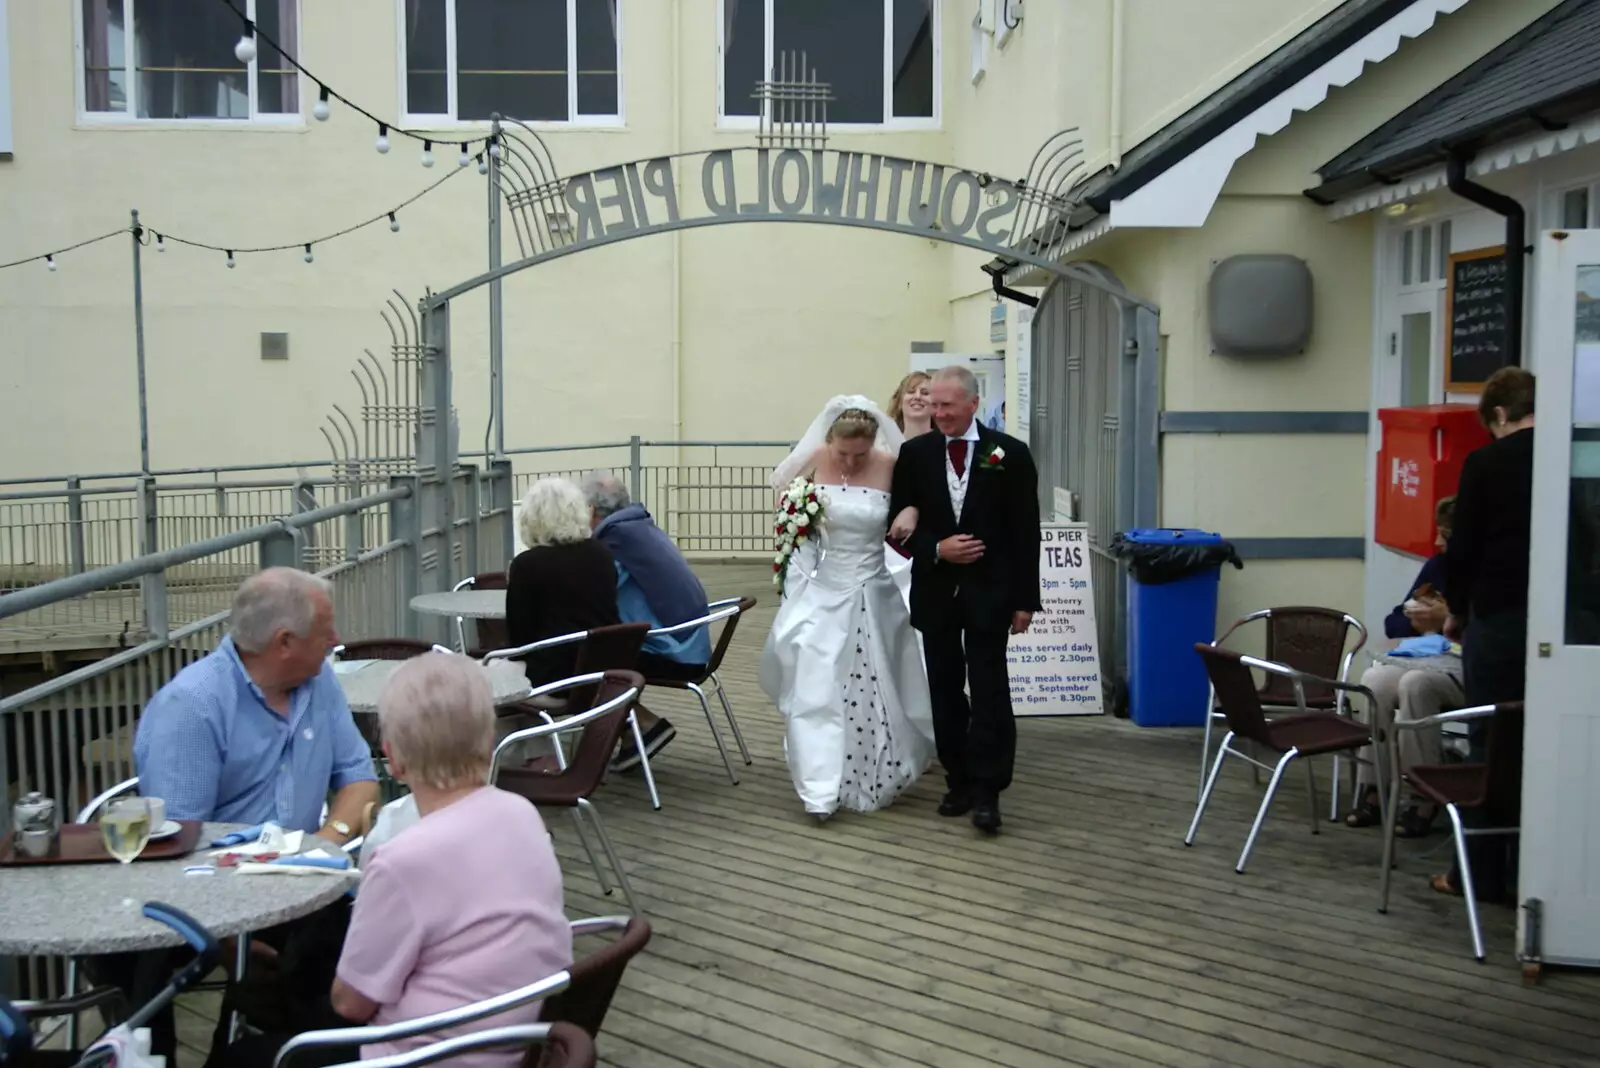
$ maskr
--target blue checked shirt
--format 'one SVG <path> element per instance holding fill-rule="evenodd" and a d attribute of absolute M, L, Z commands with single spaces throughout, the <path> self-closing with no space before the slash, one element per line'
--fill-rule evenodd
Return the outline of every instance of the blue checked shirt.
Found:
<path fill-rule="evenodd" d="M 180 671 L 149 703 L 135 733 L 134 756 L 142 795 L 165 799 L 168 818 L 255 824 L 272 821 L 287 829 L 314 832 L 320 828 L 327 794 L 352 783 L 376 780 L 369 749 L 355 723 L 331 665 L 292 692 L 287 718 L 272 710 L 244 668 L 230 636 L 210 655 Z"/>

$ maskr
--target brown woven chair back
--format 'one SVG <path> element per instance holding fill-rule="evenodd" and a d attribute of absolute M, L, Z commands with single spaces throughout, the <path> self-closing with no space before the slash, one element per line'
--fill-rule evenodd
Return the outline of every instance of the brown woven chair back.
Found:
<path fill-rule="evenodd" d="M 722 630 L 712 652 L 707 671 L 707 676 L 718 671 L 736 632 L 738 625 L 744 614 L 755 608 L 759 601 L 755 597 L 741 596 L 738 604 L 739 612 L 729 617 L 724 621 Z"/>
<path fill-rule="evenodd" d="M 1216 699 L 1226 718 L 1229 728 L 1236 736 L 1271 746 L 1267 730 L 1267 721 L 1262 705 L 1261 695 L 1250 669 L 1243 662 L 1241 652 L 1197 642 L 1193 648 L 1201 658 L 1215 690 Z"/>
<path fill-rule="evenodd" d="M 431 651 L 433 647 L 430 642 L 406 638 L 379 638 L 345 642 L 339 659 L 350 661 L 361 660 L 379 660 L 392 661 L 407 660 Z"/>
<path fill-rule="evenodd" d="M 502 619 L 476 619 L 471 621 L 475 626 L 477 639 L 475 652 L 508 648 L 512 646 L 506 621 Z M 476 590 L 503 590 L 507 588 L 507 574 L 503 572 L 489 572 L 473 576 L 470 588 Z"/>
<path fill-rule="evenodd" d="M 557 1022 L 552 1027 L 548 1037 L 544 1042 L 528 1049 L 521 1063 L 522 1068 L 594 1068 L 597 1062 L 597 1054 L 593 1038 L 581 1028 L 570 1024 Z"/>
<path fill-rule="evenodd" d="M 649 921 L 636 916 L 631 918 L 617 938 L 574 963 L 570 969 L 571 983 L 566 991 L 547 1000 L 542 1007 L 541 1018 L 547 1021 L 559 1021 L 577 1026 L 593 1038 L 597 1038 L 627 965 L 649 942 L 652 933 Z"/>
<path fill-rule="evenodd" d="M 1329 608 L 1310 606 L 1273 607 L 1267 620 L 1264 658 L 1324 679 L 1338 679 L 1350 628 L 1344 612 Z M 1263 697 L 1271 704 L 1293 705 L 1295 701 L 1292 681 L 1282 676 L 1270 675 L 1262 689 Z M 1325 684 L 1307 681 L 1304 686 L 1307 702 L 1327 701 L 1335 696 L 1333 689 Z"/>
<path fill-rule="evenodd" d="M 494 785 L 525 797 L 537 805 L 574 806 L 578 798 L 588 798 L 601 785 L 632 706 L 623 704 L 583 726 L 566 768 L 552 774 L 544 770 L 543 760 L 533 767 L 504 767 L 499 772 Z M 584 704 L 573 702 L 569 714 L 577 715 L 604 704 L 632 688 L 642 689 L 645 681 L 636 671 L 606 671 L 592 699 Z"/>

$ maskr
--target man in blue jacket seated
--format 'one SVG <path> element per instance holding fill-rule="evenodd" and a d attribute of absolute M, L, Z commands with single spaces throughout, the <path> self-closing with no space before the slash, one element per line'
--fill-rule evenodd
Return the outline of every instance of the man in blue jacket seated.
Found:
<path fill-rule="evenodd" d="M 656 524 L 643 506 L 632 502 L 624 484 L 610 473 L 595 471 L 584 480 L 584 492 L 590 507 L 594 538 L 606 546 L 614 557 L 618 577 L 617 608 L 623 622 L 648 622 L 653 629 L 668 628 L 706 616 L 709 611 L 705 589 L 673 541 Z M 700 680 L 705 675 L 711 652 L 709 627 L 701 626 L 670 634 L 650 636 L 645 642 L 637 668 L 648 679 Z M 672 724 L 639 706 L 638 712 L 647 755 L 653 756 L 675 736 Z M 624 771 L 639 764 L 640 755 L 631 741 L 625 740 L 613 767 Z"/>

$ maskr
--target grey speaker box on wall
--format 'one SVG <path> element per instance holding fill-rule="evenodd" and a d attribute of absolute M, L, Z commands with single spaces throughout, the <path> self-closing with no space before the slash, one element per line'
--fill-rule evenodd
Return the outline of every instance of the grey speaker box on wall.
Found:
<path fill-rule="evenodd" d="M 1287 254 L 1250 254 L 1230 257 L 1214 264 L 1208 287 L 1208 318 L 1212 350 L 1215 354 L 1245 358 L 1275 358 L 1303 353 L 1311 337 L 1313 296 L 1311 272 L 1305 261 Z"/>

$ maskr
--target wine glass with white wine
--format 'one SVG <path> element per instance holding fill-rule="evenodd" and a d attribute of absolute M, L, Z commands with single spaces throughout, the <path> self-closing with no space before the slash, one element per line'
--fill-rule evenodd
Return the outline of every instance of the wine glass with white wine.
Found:
<path fill-rule="evenodd" d="M 140 797 L 116 799 L 108 803 L 99 820 L 105 850 L 123 864 L 128 864 L 138 857 L 148 843 L 152 829 L 150 809 L 147 799 Z"/>

